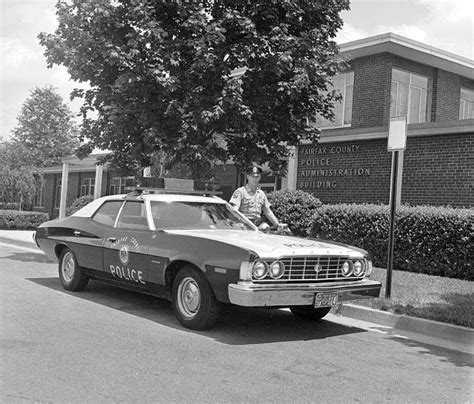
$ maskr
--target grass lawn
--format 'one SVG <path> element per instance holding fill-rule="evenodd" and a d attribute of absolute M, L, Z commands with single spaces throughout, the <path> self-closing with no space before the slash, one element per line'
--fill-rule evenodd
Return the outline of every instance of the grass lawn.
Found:
<path fill-rule="evenodd" d="M 386 269 L 374 268 L 371 279 L 380 281 L 382 285 L 380 297 L 375 299 L 360 300 L 355 303 L 376 309 L 438 321 L 474 328 L 474 282 L 402 271 L 392 271 L 391 299 L 385 299 Z"/>

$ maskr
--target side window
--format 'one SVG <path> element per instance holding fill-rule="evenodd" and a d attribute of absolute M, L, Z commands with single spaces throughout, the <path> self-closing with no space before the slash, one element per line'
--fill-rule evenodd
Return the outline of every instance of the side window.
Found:
<path fill-rule="evenodd" d="M 119 217 L 117 224 L 117 228 L 124 228 L 140 230 L 145 230 L 149 228 L 147 223 L 145 205 L 143 202 L 135 201 L 127 201 L 124 206 Z"/>
<path fill-rule="evenodd" d="M 123 201 L 108 201 L 103 204 L 97 211 L 91 219 L 104 225 L 113 226 L 119 210 L 122 205 Z"/>

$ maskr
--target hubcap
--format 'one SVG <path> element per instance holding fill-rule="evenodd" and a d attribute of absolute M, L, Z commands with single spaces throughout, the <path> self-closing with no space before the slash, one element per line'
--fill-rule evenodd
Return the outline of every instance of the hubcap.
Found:
<path fill-rule="evenodd" d="M 75 270 L 75 263 L 74 258 L 72 253 L 68 252 L 63 257 L 61 269 L 63 278 L 67 283 L 71 282 L 73 278 Z"/>
<path fill-rule="evenodd" d="M 200 307 L 201 301 L 201 295 L 199 287 L 195 280 L 190 277 L 182 279 L 178 287 L 177 299 L 177 303 L 181 313 L 186 317 L 190 318 L 194 317 L 197 313 Z"/>

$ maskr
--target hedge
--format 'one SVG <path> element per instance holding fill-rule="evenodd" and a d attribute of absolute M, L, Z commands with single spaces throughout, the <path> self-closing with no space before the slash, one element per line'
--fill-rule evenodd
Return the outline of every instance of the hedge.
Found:
<path fill-rule="evenodd" d="M 322 205 L 319 199 L 306 192 L 299 190 L 294 191 L 286 190 L 282 190 L 269 193 L 268 197 L 272 210 L 280 222 L 287 223 L 294 235 L 298 236 L 307 237 L 309 234 L 312 224 L 312 217 L 318 207 Z"/>
<path fill-rule="evenodd" d="M 94 197 L 91 195 L 84 195 L 74 200 L 74 201 L 70 206 L 66 208 L 66 216 L 70 216 L 71 215 L 94 200 Z"/>
<path fill-rule="evenodd" d="M 441 207 L 421 206 L 416 207 L 402 206 L 397 212 L 395 232 L 395 239 L 393 269 L 470 280 L 474 279 L 472 268 L 474 221 L 474 210 Z M 329 205 L 318 208 L 313 219 L 313 225 L 311 229 L 311 236 L 325 239 L 338 241 L 360 247 L 368 251 L 371 255 L 374 265 L 385 268 L 387 264 L 387 258 L 389 223 L 389 207 L 381 205 Z"/>
<path fill-rule="evenodd" d="M 42 223 L 50 219 L 48 213 L 38 212 L 24 211 L 12 210 L 0 210 L 0 229 L 35 229 Z"/>

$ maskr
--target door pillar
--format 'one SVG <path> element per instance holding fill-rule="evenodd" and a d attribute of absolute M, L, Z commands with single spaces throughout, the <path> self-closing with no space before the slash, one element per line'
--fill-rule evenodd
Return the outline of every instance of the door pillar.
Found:
<path fill-rule="evenodd" d="M 67 200 L 68 179 L 69 169 L 69 163 L 65 162 L 63 162 L 62 174 L 61 187 L 60 203 L 59 214 L 59 218 L 64 218 L 65 216 L 65 212 Z"/>

